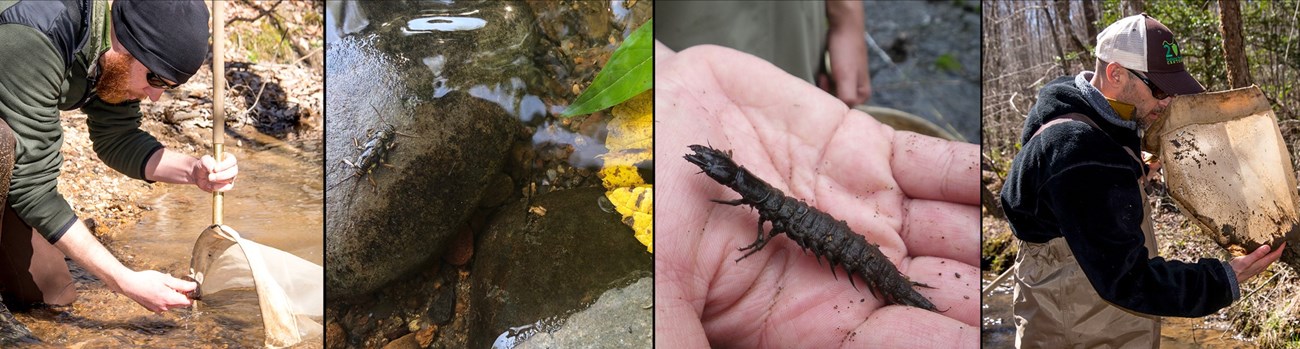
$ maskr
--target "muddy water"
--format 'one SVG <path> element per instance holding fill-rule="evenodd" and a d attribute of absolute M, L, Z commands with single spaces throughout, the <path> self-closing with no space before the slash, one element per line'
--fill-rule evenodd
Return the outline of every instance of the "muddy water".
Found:
<path fill-rule="evenodd" d="M 17 314 L 19 320 L 29 325 L 35 334 L 48 343 L 62 346 L 107 347 L 261 347 L 263 339 L 261 320 L 257 312 L 256 294 L 252 292 L 224 292 L 205 298 L 201 312 L 180 308 L 163 314 L 152 314 L 124 296 L 113 293 L 96 280 L 79 276 L 80 299 L 70 307 L 38 309 Z M 239 159 L 240 173 L 235 190 L 226 195 L 224 223 L 240 232 L 243 237 L 289 252 L 319 265 L 323 259 L 323 239 L 321 170 L 318 162 L 307 161 L 275 150 L 255 152 L 237 148 L 227 148 Z M 116 253 L 129 267 L 153 269 L 179 276 L 187 274 L 193 244 L 199 233 L 211 224 L 211 195 L 189 186 L 157 185 L 151 199 L 140 204 L 151 208 L 133 228 L 127 228 L 117 236 L 121 249 Z M 323 347 L 319 337 L 302 345 L 306 347 Z"/>
<path fill-rule="evenodd" d="M 1196 348 L 1253 348 L 1258 347 L 1253 342 L 1239 338 L 1225 326 L 1213 324 L 1205 319 L 1165 318 L 1161 331 L 1161 348 L 1191 349 Z M 999 285 L 989 296 L 984 298 L 982 311 L 981 340 L 983 348 L 1013 348 L 1015 343 L 1015 323 L 1011 312 L 1012 292 L 1012 282 L 1009 278 Z M 981 288 L 986 288 L 997 275 L 985 272 L 982 276 Z"/>
<path fill-rule="evenodd" d="M 233 152 L 240 164 L 240 174 L 234 190 L 226 194 L 224 200 L 224 224 L 237 230 L 244 238 L 291 253 L 317 264 L 323 264 L 322 203 L 321 167 L 278 151 L 246 152 Z M 153 212 L 143 217 L 137 225 L 135 234 L 126 234 L 126 242 L 136 249 L 151 251 L 147 256 L 156 258 L 160 267 L 169 270 L 182 270 L 181 265 L 187 268 L 191 250 L 180 246 L 192 246 L 199 232 L 212 223 L 212 194 L 181 186 L 160 186 L 155 197 L 144 204 L 153 208 Z"/>

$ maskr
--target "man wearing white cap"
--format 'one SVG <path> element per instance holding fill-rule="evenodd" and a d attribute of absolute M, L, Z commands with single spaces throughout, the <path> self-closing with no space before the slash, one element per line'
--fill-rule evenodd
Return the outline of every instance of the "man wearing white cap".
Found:
<path fill-rule="evenodd" d="M 1272 252 L 1266 244 L 1249 255 L 1225 261 L 1205 257 L 1194 263 L 1166 260 L 1158 256 L 1142 181 L 1153 170 L 1137 156 L 1142 132 L 1163 114 L 1172 96 L 1205 92 L 1203 87 L 1185 70 L 1181 49 L 1167 26 L 1144 14 L 1122 18 L 1097 35 L 1096 70 L 1056 79 L 1040 89 L 1038 100 L 1030 111 L 1022 133 L 1022 151 L 1016 156 L 1001 195 L 1009 223 L 1020 241 L 1013 306 L 1017 328 L 1016 347 L 1159 347 L 1160 316 L 1201 317 L 1217 312 L 1240 297 L 1239 284 L 1261 271 L 1278 258 L 1285 245 Z"/>

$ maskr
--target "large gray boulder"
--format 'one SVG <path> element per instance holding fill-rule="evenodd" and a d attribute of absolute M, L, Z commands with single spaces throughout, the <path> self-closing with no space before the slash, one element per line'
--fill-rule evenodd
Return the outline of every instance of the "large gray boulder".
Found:
<path fill-rule="evenodd" d="M 409 116 L 385 115 L 402 121 L 380 121 L 374 112 L 351 115 L 332 113 L 330 123 L 354 121 L 349 125 L 330 126 L 327 157 L 326 226 L 326 289 L 331 300 L 370 292 L 427 261 L 439 256 L 476 207 L 490 178 L 499 173 L 519 123 L 494 104 L 456 91 L 437 100 L 416 105 Z M 375 138 L 372 131 L 390 126 L 400 134 L 392 137 L 392 148 L 378 147 L 387 156 L 383 164 L 373 166 L 368 172 L 344 163 L 343 158 L 360 166 L 364 150 L 354 146 Z"/>

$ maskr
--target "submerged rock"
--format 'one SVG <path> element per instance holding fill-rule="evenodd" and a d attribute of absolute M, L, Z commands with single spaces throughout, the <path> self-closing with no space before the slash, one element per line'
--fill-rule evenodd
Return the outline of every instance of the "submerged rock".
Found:
<path fill-rule="evenodd" d="M 621 223 L 616 215 L 603 212 L 596 203 L 603 194 L 604 188 L 580 188 L 541 195 L 531 202 L 522 201 L 504 207 L 491 223 L 480 240 L 471 281 L 470 347 L 487 348 L 501 334 L 512 328 L 530 327 L 539 320 L 567 315 L 594 301 L 608 289 L 624 286 L 652 273 L 653 257 L 634 238 L 631 229 Z M 543 207 L 547 214 L 541 216 L 530 212 L 531 207 Z"/>

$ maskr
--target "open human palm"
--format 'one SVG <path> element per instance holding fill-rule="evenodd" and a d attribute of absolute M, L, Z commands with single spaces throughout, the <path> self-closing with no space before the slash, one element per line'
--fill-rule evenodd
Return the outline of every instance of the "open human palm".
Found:
<path fill-rule="evenodd" d="M 657 43 L 655 51 L 658 178 L 657 200 L 663 204 L 657 215 L 660 234 L 656 239 L 656 338 L 671 347 L 727 346 L 748 347 L 978 347 L 979 293 L 979 230 L 977 145 L 943 141 L 906 132 L 896 132 L 862 113 L 851 110 L 835 98 L 757 58 L 724 47 L 700 46 L 676 53 Z M 886 304 L 872 295 L 860 275 L 853 275 L 856 290 L 841 267 L 834 271 L 787 237 L 776 237 L 761 250 L 738 262 L 744 252 L 736 250 L 755 241 L 758 213 L 746 206 L 719 205 L 709 199 L 734 200 L 740 195 L 699 173 L 699 168 L 682 159 L 690 144 L 704 144 L 731 152 L 734 160 L 776 188 L 846 222 L 852 230 L 878 246 L 909 279 L 934 287 L 916 289 L 942 312 Z"/>

